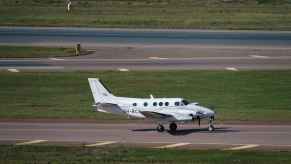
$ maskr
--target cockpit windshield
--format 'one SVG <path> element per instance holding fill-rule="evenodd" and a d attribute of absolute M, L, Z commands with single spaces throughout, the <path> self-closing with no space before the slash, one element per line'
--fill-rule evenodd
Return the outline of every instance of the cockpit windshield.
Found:
<path fill-rule="evenodd" d="M 188 105 L 189 103 L 187 100 L 183 99 L 182 102 L 183 105 Z"/>

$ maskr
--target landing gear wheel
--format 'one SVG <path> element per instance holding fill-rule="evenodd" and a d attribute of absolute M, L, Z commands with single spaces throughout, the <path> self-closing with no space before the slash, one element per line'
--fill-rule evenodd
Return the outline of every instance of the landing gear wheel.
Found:
<path fill-rule="evenodd" d="M 158 132 L 163 132 L 165 129 L 163 125 L 159 124 L 156 129 L 157 129 Z"/>
<path fill-rule="evenodd" d="M 209 127 L 208 128 L 209 132 L 213 132 L 215 129 L 213 123 L 214 117 L 210 117 L 209 120 Z"/>
<path fill-rule="evenodd" d="M 213 125 L 209 125 L 208 130 L 210 131 L 208 132 L 213 132 L 215 129 Z"/>
<path fill-rule="evenodd" d="M 177 129 L 177 124 L 175 123 L 171 123 L 169 126 L 169 128 L 171 132 L 175 132 Z"/>

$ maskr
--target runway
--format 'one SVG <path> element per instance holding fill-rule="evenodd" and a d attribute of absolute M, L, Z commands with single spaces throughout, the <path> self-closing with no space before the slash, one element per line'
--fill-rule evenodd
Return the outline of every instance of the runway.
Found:
<path fill-rule="evenodd" d="M 192 69 L 205 70 L 209 69 L 216 70 L 223 70 L 229 68 L 235 68 L 239 70 L 254 70 L 277 69 L 291 69 L 291 56 L 282 56 L 280 57 L 257 58 L 251 57 L 207 57 L 185 58 L 178 58 L 171 59 L 167 58 L 147 59 L 80 59 L 82 58 L 76 59 L 71 58 L 67 59 L 24 59 L 26 60 L 18 59 L 12 59 L 0 60 L 0 69 L 9 69 L 14 68 L 27 70 L 40 69 L 70 70 L 116 70 L 121 68 L 131 70 L 163 70 Z"/>
<path fill-rule="evenodd" d="M 93 144 L 97 142 L 108 142 L 132 145 L 154 146 L 158 146 L 170 144 L 188 143 L 197 148 L 203 147 L 212 148 L 224 148 L 235 147 L 243 145 L 256 145 L 257 148 L 287 149 L 291 149 L 291 125 L 228 125 L 226 124 L 216 125 L 216 131 L 212 133 L 207 131 L 207 125 L 202 125 L 200 129 L 197 125 L 185 124 L 187 125 L 179 125 L 179 130 L 175 133 L 164 132 L 160 133 L 155 130 L 156 125 L 148 123 L 139 123 L 135 124 L 131 123 L 125 124 L 115 124 L 79 123 L 67 123 L 23 122 L 0 122 L 0 142 L 14 141 L 17 143 L 25 141 L 42 140 L 49 142 L 59 142 L 63 143 L 70 142 L 75 143 Z"/>
<path fill-rule="evenodd" d="M 86 28 L 67 28 L 45 27 L 0 27 L 0 43 L 11 44 L 40 44 L 65 45 L 79 43 L 90 45 L 106 43 L 115 44 L 139 44 L 144 45 L 169 44 L 194 45 L 192 44 L 201 45 L 229 45 L 233 46 L 237 45 L 241 46 L 243 45 L 250 46 L 254 45 L 275 46 L 289 46 L 291 43 L 291 32 L 278 32 L 256 31 L 228 31 L 194 30 L 175 30 L 167 29 L 169 30 L 149 29 L 108 29 Z"/>
<path fill-rule="evenodd" d="M 214 31 L 192 30 L 157 30 L 143 29 L 139 30 L 135 29 L 105 29 L 83 28 L 51 28 L 29 27 L 0 27 L 0 44 L 9 45 L 28 45 L 59 46 L 73 46 L 77 43 L 81 43 L 85 47 L 93 49 L 94 53 L 90 55 L 77 57 L 65 58 L 43 59 L 0 59 L 0 69 L 10 69 L 12 68 L 30 70 L 97 70 L 114 70 L 118 69 L 137 70 L 155 69 L 155 70 L 178 69 L 225 69 L 229 68 L 254 70 L 269 69 L 291 69 L 291 32 L 237 31 Z"/>
<path fill-rule="evenodd" d="M 47 70 L 114 70 L 118 69 L 135 70 L 145 70 L 196 69 L 201 70 L 210 69 L 221 70 L 231 68 L 238 70 L 288 69 L 291 69 L 291 32 L 285 32 L 247 31 L 216 31 L 194 30 L 164 30 L 142 29 L 106 29 L 84 28 L 58 28 L 24 27 L 0 27 L 0 44 L 7 45 L 60 46 L 73 46 L 77 43 L 81 43 L 84 48 L 93 50 L 93 54 L 76 57 L 41 59 L 0 59 L 0 69 Z"/>

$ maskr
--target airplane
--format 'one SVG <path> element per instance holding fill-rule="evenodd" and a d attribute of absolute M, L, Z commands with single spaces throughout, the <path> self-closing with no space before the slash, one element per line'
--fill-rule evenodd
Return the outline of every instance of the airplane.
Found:
<path fill-rule="evenodd" d="M 215 114 L 214 110 L 201 106 L 195 102 L 190 103 L 186 100 L 182 98 L 154 98 L 151 94 L 149 98 L 138 98 L 120 97 L 114 96 L 106 86 L 102 82 L 102 81 L 96 78 L 88 78 L 89 83 L 93 96 L 95 103 L 93 106 L 96 107 L 96 111 L 99 112 L 124 115 L 130 118 L 148 118 L 157 121 L 157 126 L 156 131 L 161 132 L 165 131 L 164 124 L 169 124 L 169 128 L 170 132 L 175 132 L 177 129 L 177 123 L 181 123 L 192 122 L 198 119 L 198 123 L 200 127 L 200 119 L 209 119 L 208 130 L 211 132 L 215 130 L 213 123 Z"/>

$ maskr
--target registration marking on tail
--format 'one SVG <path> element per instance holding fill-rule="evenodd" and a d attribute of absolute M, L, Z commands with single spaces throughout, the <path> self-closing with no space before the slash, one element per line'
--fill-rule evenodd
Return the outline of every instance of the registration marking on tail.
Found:
<path fill-rule="evenodd" d="M 192 144 L 190 143 L 177 143 L 175 144 L 171 144 L 162 146 L 154 147 L 155 148 L 161 149 L 166 148 L 172 148 L 184 146 Z"/>
<path fill-rule="evenodd" d="M 248 145 L 244 145 L 230 148 L 224 149 L 225 150 L 240 150 L 252 148 L 258 147 L 260 145 L 254 144 L 250 144 Z"/>
<path fill-rule="evenodd" d="M 105 142 L 97 142 L 99 143 L 85 145 L 85 147 L 94 147 L 107 145 L 117 143 L 116 141 L 107 141 Z"/>
<path fill-rule="evenodd" d="M 8 69 L 9 72 L 17 73 L 20 72 L 18 69 Z"/>
<path fill-rule="evenodd" d="M 25 145 L 36 144 L 40 143 L 47 142 L 47 140 L 33 140 L 29 141 L 20 143 L 16 143 L 16 145 L 20 146 L 21 145 Z"/>

